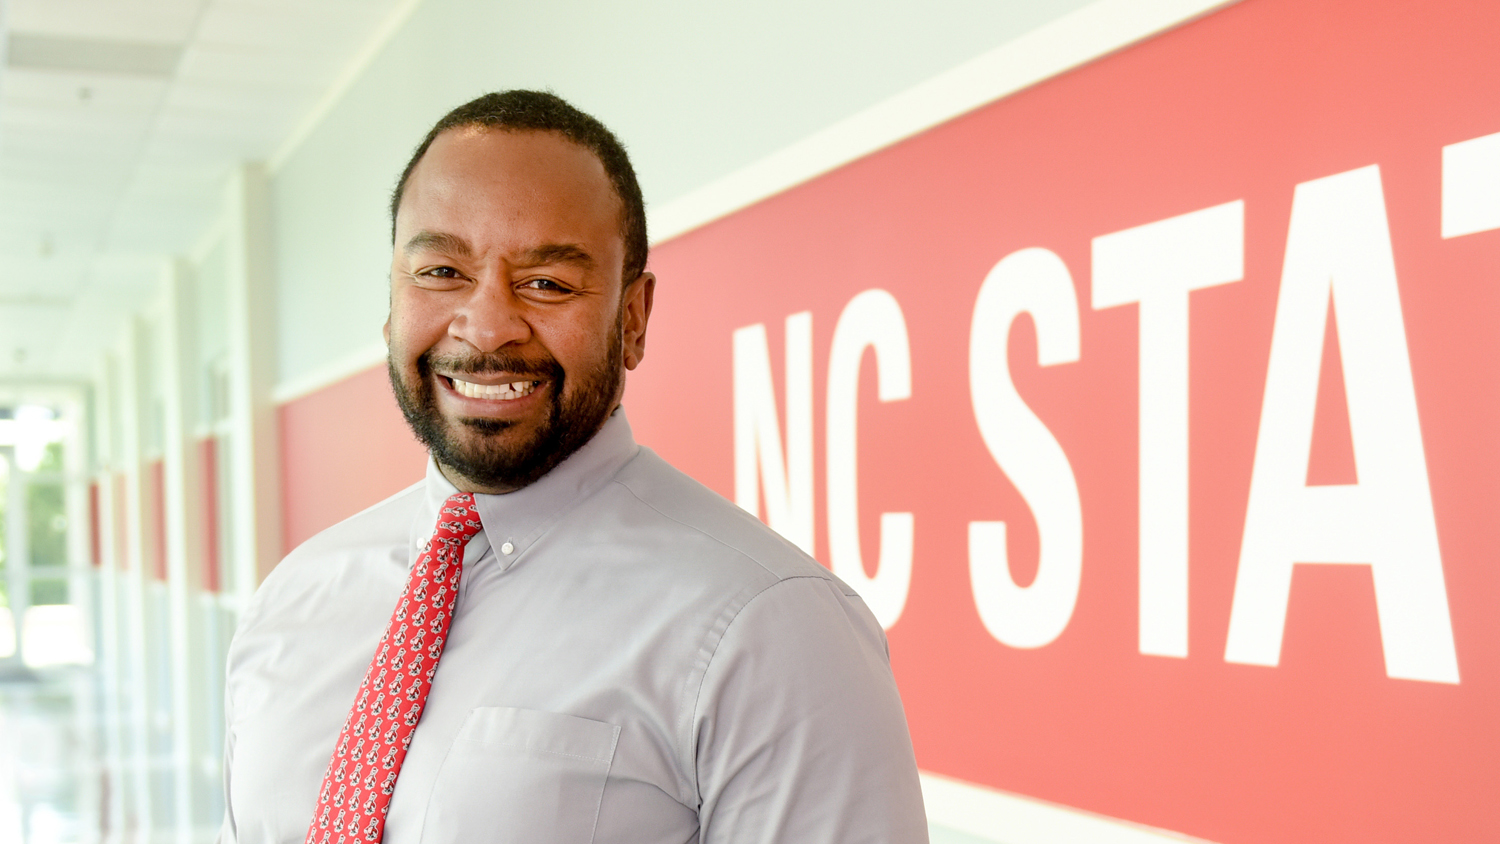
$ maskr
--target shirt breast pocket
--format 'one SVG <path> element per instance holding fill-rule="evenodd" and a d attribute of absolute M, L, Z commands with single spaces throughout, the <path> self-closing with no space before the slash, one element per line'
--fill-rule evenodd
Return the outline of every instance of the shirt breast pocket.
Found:
<path fill-rule="evenodd" d="M 533 844 L 590 844 L 620 727 L 571 715 L 527 709 L 490 707 L 471 710 L 438 773 L 425 815 L 421 841 L 425 844 L 497 842 Z"/>

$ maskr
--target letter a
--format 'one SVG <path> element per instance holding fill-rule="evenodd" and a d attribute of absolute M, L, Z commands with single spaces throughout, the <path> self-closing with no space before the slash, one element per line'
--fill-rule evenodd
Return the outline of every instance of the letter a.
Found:
<path fill-rule="evenodd" d="M 1228 662 L 1277 665 L 1295 563 L 1355 563 L 1371 565 L 1387 674 L 1394 678 L 1457 683 L 1459 676 L 1379 169 L 1372 166 L 1298 185 L 1294 198 L 1225 657 Z M 1334 303 L 1358 484 L 1330 486 L 1305 485 L 1329 297 Z"/>

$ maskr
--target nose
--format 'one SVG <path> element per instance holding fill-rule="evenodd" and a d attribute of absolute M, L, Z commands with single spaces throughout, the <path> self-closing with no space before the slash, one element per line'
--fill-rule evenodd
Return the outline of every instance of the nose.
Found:
<path fill-rule="evenodd" d="M 449 325 L 448 335 L 465 342 L 480 352 L 489 353 L 511 344 L 523 344 L 530 339 L 532 331 L 523 311 L 523 304 L 505 284 L 496 282 L 476 285 L 472 292 L 455 314 Z"/>

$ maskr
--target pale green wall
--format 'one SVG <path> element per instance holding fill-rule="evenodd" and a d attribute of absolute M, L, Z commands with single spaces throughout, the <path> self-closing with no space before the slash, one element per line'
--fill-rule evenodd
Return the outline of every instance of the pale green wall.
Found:
<path fill-rule="evenodd" d="M 279 381 L 301 380 L 378 341 L 385 314 L 389 237 L 385 206 L 393 180 L 427 127 L 449 108 L 485 91 L 513 87 L 548 87 L 604 120 L 630 147 L 649 205 L 661 205 L 1084 5 L 1086 0 L 871 2 L 807 0 L 600 2 L 483 2 L 479 0 L 425 0 L 318 126 L 274 174 L 273 187 L 279 304 Z"/>
<path fill-rule="evenodd" d="M 194 298 L 196 334 L 196 350 L 200 359 L 206 361 L 228 353 L 228 303 L 226 289 L 227 255 L 221 238 L 204 255 L 194 267 Z"/>

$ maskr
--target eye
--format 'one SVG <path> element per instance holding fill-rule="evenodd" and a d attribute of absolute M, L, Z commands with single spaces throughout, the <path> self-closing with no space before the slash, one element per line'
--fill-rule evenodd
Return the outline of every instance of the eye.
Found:
<path fill-rule="evenodd" d="M 570 295 L 575 291 L 571 287 L 553 278 L 542 276 L 525 279 L 518 286 L 519 291 L 534 298 L 559 299 Z"/>
<path fill-rule="evenodd" d="M 458 270 L 450 266 L 436 266 L 418 270 L 412 274 L 422 286 L 444 288 L 453 286 L 455 282 L 463 281 L 466 277 Z"/>

